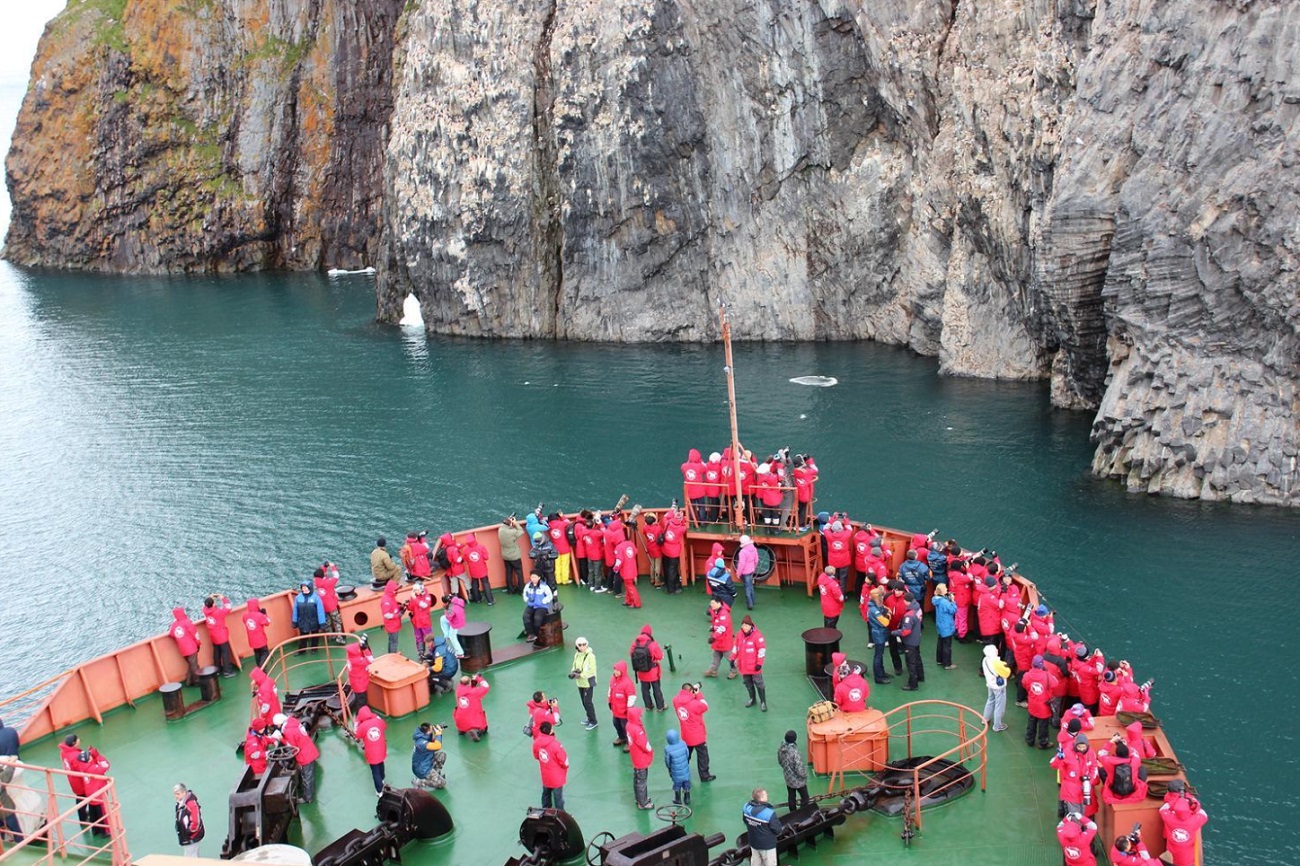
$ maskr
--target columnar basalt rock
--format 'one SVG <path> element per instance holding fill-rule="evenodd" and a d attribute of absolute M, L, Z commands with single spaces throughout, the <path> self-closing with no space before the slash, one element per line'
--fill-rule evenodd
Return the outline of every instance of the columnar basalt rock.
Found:
<path fill-rule="evenodd" d="M 7 169 L 15 207 L 6 255 L 18 262 L 114 270 L 169 271 L 378 265 L 378 318 L 396 322 L 406 295 L 416 294 L 431 332 L 474 336 L 639 341 L 715 339 L 717 305 L 727 303 L 735 335 L 749 339 L 878 339 L 936 356 L 945 374 L 1051 379 L 1054 404 L 1097 412 L 1095 470 L 1143 491 L 1300 505 L 1295 408 L 1300 362 L 1300 308 L 1296 288 L 1300 7 L 1283 1 L 1139 0 L 868 2 L 861 0 L 623 0 L 414 0 L 348 4 L 333 0 L 227 0 L 134 2 L 87 0 L 61 15 L 44 40 Z"/>

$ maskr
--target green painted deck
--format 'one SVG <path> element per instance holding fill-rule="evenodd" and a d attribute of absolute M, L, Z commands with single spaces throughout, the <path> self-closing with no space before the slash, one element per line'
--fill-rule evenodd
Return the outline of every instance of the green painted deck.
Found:
<path fill-rule="evenodd" d="M 522 735 L 525 702 L 537 688 L 559 698 L 565 722 L 558 732 L 572 763 L 564 799 L 588 840 L 605 829 L 617 835 L 662 826 L 652 813 L 634 808 L 629 757 L 611 745 L 613 729 L 602 700 L 612 663 L 626 658 L 631 641 L 644 623 L 653 623 L 657 639 L 677 655 L 677 673 L 665 672 L 665 700 L 669 702 L 685 679 L 698 680 L 710 659 L 701 585 L 673 598 L 654 590 L 643 580 L 645 608 L 631 611 L 610 596 L 562 586 L 569 645 L 580 633 L 591 641 L 602 671 L 597 696 L 600 727 L 585 732 L 576 689 L 567 678 L 572 650 L 548 650 L 485 672 L 493 690 L 484 702 L 492 731 L 479 744 L 448 734 L 447 789 L 437 792 L 457 823 L 449 838 L 407 846 L 402 861 L 413 866 L 496 864 L 523 853 L 516 834 L 527 806 L 540 803 L 540 782 L 529 739 Z M 860 863 L 865 856 L 919 864 L 1055 864 L 1061 861 L 1054 835 L 1056 788 L 1047 753 L 1024 747 L 1024 710 L 1008 707 L 1009 731 L 990 735 L 988 787 L 925 813 L 923 833 L 906 849 L 898 837 L 902 821 L 874 814 L 849 816 L 833 843 L 800 849 L 798 862 L 807 865 Z M 208 828 L 202 854 L 217 857 L 226 830 L 226 797 L 244 769 L 234 750 L 243 737 L 248 712 L 247 679 L 222 679 L 225 700 L 176 723 L 165 723 L 156 696 L 107 715 L 103 727 L 92 723 L 76 727 L 84 742 L 97 746 L 112 762 L 132 854 L 178 853 L 173 827 L 172 785 L 181 780 L 197 791 Z M 746 696 L 741 680 L 704 680 L 711 756 L 716 782 L 692 784 L 694 813 L 685 826 L 703 833 L 724 832 L 730 843 L 743 830 L 738 813 L 755 785 L 766 785 L 778 804 L 786 789 L 774 756 L 786 730 L 794 728 L 805 746 L 805 712 L 818 695 L 805 676 L 802 630 L 822 624 L 818 604 L 796 587 L 759 589 L 754 619 L 767 638 L 768 713 L 742 707 Z M 374 826 L 374 789 L 360 752 L 335 732 L 322 733 L 317 802 L 303 807 L 301 828 L 293 842 L 313 852 L 352 828 Z M 933 665 L 934 629 L 928 620 L 924 656 L 928 677 L 918 693 L 900 692 L 899 683 L 873 687 L 871 706 L 887 711 L 910 697 L 947 699 L 981 710 L 985 694 L 975 645 L 953 647 L 959 669 L 947 672 Z M 410 733 L 420 721 L 451 722 L 452 697 L 442 695 L 417 716 L 389 720 L 389 784 L 409 784 Z M 469 618 L 492 621 L 494 647 L 510 644 L 520 629 L 519 599 L 498 593 L 496 606 L 470 605 Z M 841 620 L 842 646 L 852 657 L 870 659 L 865 625 L 851 606 Z M 657 761 L 650 773 L 650 792 L 658 805 L 672 801 L 667 770 Z M 658 754 L 666 730 L 676 722 L 671 711 L 647 714 L 647 727 Z M 24 761 L 58 766 L 54 740 L 25 746 Z M 824 793 L 828 779 L 813 776 L 811 793 Z M 403 652 L 414 651 L 409 627 L 403 634 Z M 372 633 L 372 645 L 383 648 L 384 636 Z"/>

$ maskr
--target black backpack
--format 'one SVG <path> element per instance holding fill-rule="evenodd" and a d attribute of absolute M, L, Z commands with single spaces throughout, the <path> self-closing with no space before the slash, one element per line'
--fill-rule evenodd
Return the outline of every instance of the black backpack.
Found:
<path fill-rule="evenodd" d="M 631 649 L 631 665 L 634 672 L 647 672 L 651 670 L 653 665 L 653 661 L 651 652 L 648 643 L 639 643 Z"/>
<path fill-rule="evenodd" d="M 1119 797 L 1126 797 L 1134 793 L 1135 788 L 1131 763 L 1123 763 L 1115 766 L 1111 783 L 1112 793 Z"/>
<path fill-rule="evenodd" d="M 450 565 L 449 557 L 445 548 L 439 547 L 435 558 L 435 562 L 438 567 L 444 570 L 449 569 Z"/>
<path fill-rule="evenodd" d="M 565 536 L 570 546 L 574 546 L 577 542 L 575 529 L 576 521 L 572 521 L 567 524 L 565 531 Z"/>

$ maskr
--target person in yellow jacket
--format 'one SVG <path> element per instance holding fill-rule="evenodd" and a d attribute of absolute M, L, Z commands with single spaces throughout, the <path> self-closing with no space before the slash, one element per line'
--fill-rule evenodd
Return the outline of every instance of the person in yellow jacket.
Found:
<path fill-rule="evenodd" d="M 585 637 L 578 637 L 575 643 L 575 652 L 569 678 L 576 681 L 586 716 L 583 729 L 590 731 L 598 726 L 593 703 L 593 692 L 597 677 L 597 663 L 594 653 Z"/>

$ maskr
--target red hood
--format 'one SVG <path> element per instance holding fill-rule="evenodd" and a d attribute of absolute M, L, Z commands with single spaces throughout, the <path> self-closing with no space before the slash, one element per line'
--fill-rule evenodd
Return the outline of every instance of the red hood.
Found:
<path fill-rule="evenodd" d="M 172 610 L 174 618 L 178 621 L 188 619 L 188 618 L 183 607 L 177 607 Z"/>
<path fill-rule="evenodd" d="M 1061 833 L 1062 837 L 1070 841 L 1077 840 L 1081 833 L 1081 827 L 1076 821 L 1068 820 L 1063 822 Z"/>
<path fill-rule="evenodd" d="M 616 675 L 623 676 L 627 676 L 627 663 L 621 660 L 614 663 L 613 667 Z"/>
<path fill-rule="evenodd" d="M 261 612 L 260 603 L 257 599 L 249 599 L 247 603 L 247 611 L 254 613 Z"/>
<path fill-rule="evenodd" d="M 467 544 L 477 544 L 477 539 L 475 533 L 470 533 L 465 540 Z"/>
<path fill-rule="evenodd" d="M 837 667 L 843 663 L 844 663 L 847 657 L 845 653 L 841 652 L 836 652 L 832 654 L 832 664 Z"/>
<path fill-rule="evenodd" d="M 1142 727 L 1141 723 L 1136 721 L 1125 727 L 1129 740 L 1135 742 L 1143 740 L 1142 733 Z"/>
<path fill-rule="evenodd" d="M 374 718 L 373 712 L 367 707 L 361 707 L 356 716 L 358 724 L 363 723 Z"/>
<path fill-rule="evenodd" d="M 397 584 L 391 580 L 384 586 L 384 595 L 396 598 Z"/>
<path fill-rule="evenodd" d="M 690 449 L 688 455 L 688 462 L 702 462 L 700 452 L 696 449 Z"/>
<path fill-rule="evenodd" d="M 1180 797 L 1174 801 L 1173 811 L 1176 816 L 1180 818 L 1187 818 L 1191 813 L 1190 806 L 1186 798 Z"/>
<path fill-rule="evenodd" d="M 453 537 L 451 533 L 445 533 L 438 538 L 439 542 L 445 547 L 450 545 L 454 543 Z"/>
<path fill-rule="evenodd" d="M 349 660 L 354 659 L 360 659 L 361 655 L 361 647 L 356 644 L 351 644 L 347 646 L 346 651 Z"/>
<path fill-rule="evenodd" d="M 717 557 L 723 555 L 724 549 L 722 544 L 718 542 L 714 542 L 711 551 L 711 557 Z"/>
<path fill-rule="evenodd" d="M 267 678 L 267 674 L 259 667 L 253 669 L 250 675 L 250 681 L 256 685 L 261 685 Z"/>
<path fill-rule="evenodd" d="M 628 722 L 634 722 L 638 724 L 643 724 L 642 720 L 644 712 L 643 707 L 635 706 L 628 709 L 627 714 Z"/>
<path fill-rule="evenodd" d="M 644 624 L 641 630 L 641 633 L 648 636 L 653 636 L 652 626 L 649 624 Z"/>

